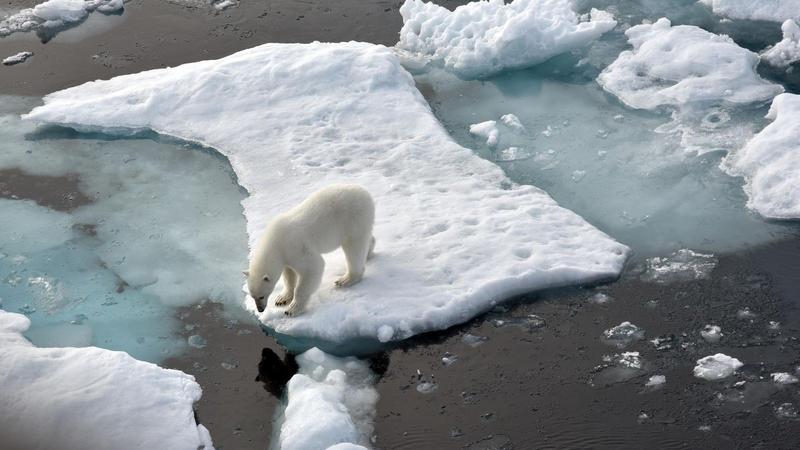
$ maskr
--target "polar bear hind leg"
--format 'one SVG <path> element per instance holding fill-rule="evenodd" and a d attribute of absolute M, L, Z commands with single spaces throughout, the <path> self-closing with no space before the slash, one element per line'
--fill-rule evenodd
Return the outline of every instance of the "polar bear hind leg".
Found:
<path fill-rule="evenodd" d="M 371 251 L 374 245 L 374 238 L 368 233 L 365 238 L 354 238 L 345 242 L 342 246 L 347 262 L 347 273 L 334 282 L 337 287 L 346 287 L 357 283 L 362 279 L 365 269 L 366 262 Z"/>
<path fill-rule="evenodd" d="M 283 273 L 284 291 L 276 298 L 275 305 L 278 306 L 283 306 L 292 302 L 294 298 L 294 294 L 297 283 L 297 274 L 289 267 L 284 267 Z"/>

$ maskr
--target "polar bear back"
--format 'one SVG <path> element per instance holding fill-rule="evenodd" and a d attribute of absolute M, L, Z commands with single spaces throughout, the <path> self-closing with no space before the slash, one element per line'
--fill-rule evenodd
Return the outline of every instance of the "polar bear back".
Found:
<path fill-rule="evenodd" d="M 374 221 L 375 209 L 373 200 L 370 194 L 361 186 L 349 184 L 338 184 L 329 186 L 319 190 L 309 196 L 300 204 L 282 215 L 280 219 L 282 223 L 295 230 L 302 230 L 305 243 L 320 253 L 327 253 L 337 249 L 344 243 L 353 240 L 371 236 Z"/>

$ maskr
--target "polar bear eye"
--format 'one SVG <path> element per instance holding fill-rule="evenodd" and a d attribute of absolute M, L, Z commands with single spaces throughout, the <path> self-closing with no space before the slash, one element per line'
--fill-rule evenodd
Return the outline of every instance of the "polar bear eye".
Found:
<path fill-rule="evenodd" d="M 269 282 L 270 281 L 268 277 L 266 276 L 265 275 L 263 279 L 265 282 Z"/>

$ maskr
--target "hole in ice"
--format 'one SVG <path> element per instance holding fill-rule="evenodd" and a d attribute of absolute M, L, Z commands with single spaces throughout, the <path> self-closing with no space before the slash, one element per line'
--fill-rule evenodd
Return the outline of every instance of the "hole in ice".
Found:
<path fill-rule="evenodd" d="M 26 336 L 39 346 L 95 346 L 126 351 L 136 358 L 156 362 L 175 355 L 189 346 L 202 347 L 204 339 L 198 335 L 187 340 L 178 335 L 181 326 L 174 307 L 208 300 L 237 303 L 241 297 L 241 266 L 247 258 L 245 224 L 240 204 L 245 194 L 238 185 L 227 160 L 211 151 L 147 133 L 124 139 L 51 127 L 38 128 L 17 118 L 32 106 L 32 100 L 2 97 L 0 105 L 0 253 L 8 256 L 0 259 L 0 294 L 3 309 L 27 314 L 33 323 Z"/>

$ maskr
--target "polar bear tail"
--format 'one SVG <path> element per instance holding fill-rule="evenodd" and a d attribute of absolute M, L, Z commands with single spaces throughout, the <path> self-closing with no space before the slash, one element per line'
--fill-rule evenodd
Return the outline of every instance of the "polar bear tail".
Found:
<path fill-rule="evenodd" d="M 374 236 L 371 237 L 371 238 L 369 250 L 367 256 L 367 260 L 371 259 L 374 255 L 374 250 L 376 242 L 376 240 Z"/>

